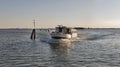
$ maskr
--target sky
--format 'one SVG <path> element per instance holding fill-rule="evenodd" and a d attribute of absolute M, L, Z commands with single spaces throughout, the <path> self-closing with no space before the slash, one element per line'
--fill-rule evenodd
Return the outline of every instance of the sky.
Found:
<path fill-rule="evenodd" d="M 50 28 L 54 27 L 58 25 L 63 25 L 71 27 L 84 27 L 101 28 L 120 28 L 120 0 L 0 0 L 0 28 L 33 28 L 33 21 L 35 18 L 36 22 L 36 28 Z"/>

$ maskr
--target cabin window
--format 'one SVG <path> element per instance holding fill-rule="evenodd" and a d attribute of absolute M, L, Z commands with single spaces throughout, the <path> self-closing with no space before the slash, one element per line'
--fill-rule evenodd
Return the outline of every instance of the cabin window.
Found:
<path fill-rule="evenodd" d="M 59 28 L 59 32 L 62 32 L 62 28 Z"/>

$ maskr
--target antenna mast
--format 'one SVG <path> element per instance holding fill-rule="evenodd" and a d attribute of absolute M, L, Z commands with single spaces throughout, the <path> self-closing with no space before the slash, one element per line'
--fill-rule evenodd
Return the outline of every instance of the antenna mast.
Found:
<path fill-rule="evenodd" d="M 34 28 L 35 30 L 35 19 L 33 20 Z"/>

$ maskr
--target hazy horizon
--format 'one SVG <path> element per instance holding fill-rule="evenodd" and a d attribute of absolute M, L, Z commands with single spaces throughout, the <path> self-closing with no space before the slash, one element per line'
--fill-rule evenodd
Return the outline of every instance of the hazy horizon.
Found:
<path fill-rule="evenodd" d="M 35 18 L 36 22 L 36 28 L 52 28 L 58 25 L 65 25 L 71 27 L 82 27 L 89 28 L 87 27 L 94 28 L 120 28 L 120 11 L 119 7 L 120 9 L 120 0 L 0 0 L 0 20 L 0 28 L 33 28 L 33 21 Z"/>

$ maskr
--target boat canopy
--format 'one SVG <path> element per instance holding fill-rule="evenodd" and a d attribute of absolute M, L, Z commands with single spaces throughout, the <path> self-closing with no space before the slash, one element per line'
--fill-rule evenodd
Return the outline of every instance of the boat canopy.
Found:
<path fill-rule="evenodd" d="M 69 34 L 73 32 L 76 32 L 76 30 L 69 27 L 64 26 L 60 25 L 59 24 L 57 28 L 56 26 L 56 32 L 59 33 L 65 33 Z"/>

